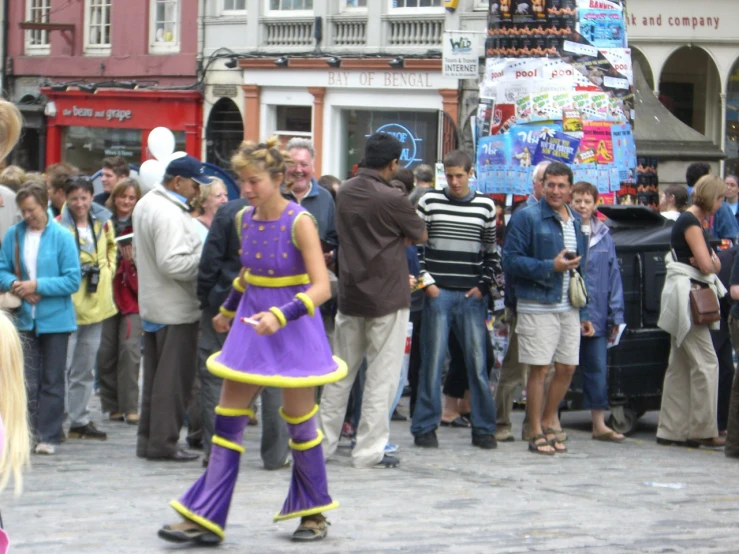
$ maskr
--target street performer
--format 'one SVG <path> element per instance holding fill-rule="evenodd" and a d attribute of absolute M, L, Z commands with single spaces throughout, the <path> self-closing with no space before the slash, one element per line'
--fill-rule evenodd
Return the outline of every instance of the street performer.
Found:
<path fill-rule="evenodd" d="M 245 142 L 232 160 L 234 170 L 240 174 L 249 205 L 236 215 L 236 226 L 240 234 L 242 271 L 212 324 L 217 332 L 229 332 L 223 348 L 208 360 L 209 371 L 225 380 L 216 412 L 212 449 L 208 469 L 172 507 L 186 519 L 183 523 L 164 526 L 159 532 L 160 538 L 170 541 L 212 545 L 222 542 L 229 508 L 238 473 L 240 456 L 244 452 L 243 432 L 249 420 L 254 417 L 253 406 L 263 386 L 283 387 L 283 408 L 279 411 L 288 425 L 293 453 L 293 474 L 287 499 L 274 521 L 300 517 L 302 522 L 291 538 L 301 541 L 321 540 L 327 533 L 327 520 L 321 513 L 339 506 L 329 497 L 324 456 L 321 447 L 322 435 L 316 424 L 315 387 L 340 380 L 347 374 L 346 363 L 332 356 L 317 307 L 330 298 L 329 281 L 315 220 L 305 209 L 283 197 L 280 191 L 290 159 L 288 154 L 279 150 L 277 137 L 263 143 Z"/>

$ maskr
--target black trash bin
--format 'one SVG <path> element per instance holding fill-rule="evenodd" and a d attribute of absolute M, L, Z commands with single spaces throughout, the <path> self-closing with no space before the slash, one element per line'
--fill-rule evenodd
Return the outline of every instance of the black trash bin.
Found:
<path fill-rule="evenodd" d="M 619 345 L 608 350 L 608 390 L 611 415 L 608 423 L 615 431 L 626 434 L 633 431 L 638 420 L 645 412 L 659 409 L 663 382 L 670 351 L 670 336 L 657 327 L 661 294 L 666 275 L 665 258 L 670 249 L 670 238 L 673 222 L 665 219 L 657 211 L 641 206 L 603 206 L 598 209 L 607 217 L 620 265 L 624 292 L 626 330 L 623 334 Z M 582 373 L 578 367 L 565 400 L 564 410 L 583 410 Z"/>

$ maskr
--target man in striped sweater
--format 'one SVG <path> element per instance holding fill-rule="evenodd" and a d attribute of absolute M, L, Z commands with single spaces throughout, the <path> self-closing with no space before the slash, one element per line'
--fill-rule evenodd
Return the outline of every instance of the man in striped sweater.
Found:
<path fill-rule="evenodd" d="M 411 429 L 418 447 L 439 447 L 435 431 L 441 416 L 440 383 L 441 371 L 448 349 L 449 332 L 453 330 L 463 346 L 471 396 L 472 445 L 487 449 L 495 448 L 495 406 L 488 382 L 485 341 L 489 340 L 485 324 L 490 288 L 496 285 L 502 272 L 496 238 L 496 209 L 492 200 L 471 190 L 469 184 L 472 161 L 469 155 L 461 151 L 453 151 L 445 157 L 444 164 L 448 187 L 444 190 L 430 190 L 419 201 L 418 212 L 427 224 L 428 241 L 419 251 L 422 276 L 426 280 L 429 274 L 435 283 L 425 289 L 427 300 L 424 308 L 421 341 L 421 368 L 418 393 Z"/>

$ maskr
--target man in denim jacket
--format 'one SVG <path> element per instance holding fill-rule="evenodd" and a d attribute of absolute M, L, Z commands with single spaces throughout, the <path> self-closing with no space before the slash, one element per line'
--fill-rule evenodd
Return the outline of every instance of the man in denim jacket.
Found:
<path fill-rule="evenodd" d="M 515 281 L 518 317 L 516 332 L 519 338 L 519 363 L 530 365 L 530 374 L 527 386 L 527 411 L 532 437 L 528 447 L 532 452 L 549 455 L 566 452 L 566 446 L 557 440 L 555 429 L 559 428 L 557 410 L 569 387 L 573 372 L 578 364 L 580 336 L 592 336 L 593 328 L 585 308 L 578 310 L 571 305 L 568 294 L 571 275 L 585 260 L 587 245 L 578 220 L 568 206 L 573 177 L 570 167 L 555 161 L 544 172 L 544 197 L 538 204 L 513 215 L 503 251 L 503 268 Z M 551 362 L 555 363 L 555 374 L 544 402 L 544 382 Z"/>

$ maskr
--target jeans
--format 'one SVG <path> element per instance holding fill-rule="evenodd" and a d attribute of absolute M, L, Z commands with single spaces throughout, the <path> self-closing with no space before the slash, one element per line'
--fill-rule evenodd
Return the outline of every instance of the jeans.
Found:
<path fill-rule="evenodd" d="M 62 436 L 62 425 L 64 413 L 65 393 L 65 367 L 70 333 L 57 333 L 37 335 L 35 331 L 21 333 L 23 343 L 26 385 L 28 405 L 28 422 L 35 440 L 42 443 L 59 444 Z"/>
<path fill-rule="evenodd" d="M 70 335 L 67 356 L 67 412 L 71 428 L 84 427 L 90 423 L 90 414 L 88 406 L 93 390 L 94 380 L 93 369 L 101 342 L 103 322 L 86 325 L 79 325 L 78 330 Z"/>
<path fill-rule="evenodd" d="M 450 330 L 454 330 L 462 344 L 471 394 L 471 418 L 473 435 L 493 435 L 496 429 L 495 416 L 496 411 L 488 380 L 486 357 L 487 330 L 485 324 L 487 299 L 479 300 L 472 296 L 466 299 L 464 290 L 441 289 L 438 298 L 426 298 L 421 335 L 421 369 L 417 402 L 414 409 L 411 428 L 412 435 L 416 436 L 436 430 L 441 417 L 441 372 L 448 349 Z"/>
<path fill-rule="evenodd" d="M 582 337 L 580 347 L 580 365 L 583 381 L 583 409 L 594 410 L 607 410 L 609 406 L 607 386 L 607 337 Z"/>

